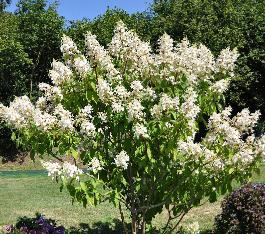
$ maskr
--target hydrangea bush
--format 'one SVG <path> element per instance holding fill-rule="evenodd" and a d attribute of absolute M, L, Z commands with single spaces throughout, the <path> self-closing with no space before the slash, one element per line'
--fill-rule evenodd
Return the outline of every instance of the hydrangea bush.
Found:
<path fill-rule="evenodd" d="M 141 41 L 135 33 L 127 29 L 123 23 L 119 21 L 111 42 L 105 50 L 91 33 L 86 34 L 86 56 L 82 55 L 72 40 L 65 35 L 62 39 L 61 49 L 64 62 L 53 61 L 50 73 L 51 84 L 41 83 L 39 87 L 43 94 L 34 105 L 27 96 L 15 98 L 9 107 L 1 106 L 1 117 L 14 131 L 13 138 L 19 143 L 30 148 L 32 155 L 53 155 L 56 161 L 43 163 L 49 174 L 67 188 L 74 199 L 83 203 L 95 205 L 108 199 L 119 207 L 124 220 L 122 207 L 126 207 L 130 213 L 132 225 L 132 233 L 144 233 L 146 224 L 150 223 L 153 217 L 164 209 L 168 210 L 168 222 L 164 232 L 169 230 L 171 221 L 177 220 L 171 228 L 175 229 L 186 213 L 194 206 L 199 205 L 202 198 L 208 197 L 210 201 L 215 201 L 217 195 L 231 189 L 231 182 L 235 179 L 240 182 L 244 181 L 258 165 L 264 153 L 265 145 L 265 137 L 255 138 L 253 130 L 259 118 L 260 112 L 251 113 L 246 108 L 232 118 L 230 106 L 222 110 L 224 102 L 223 93 L 228 87 L 238 55 L 236 50 L 224 49 L 216 59 L 204 45 L 191 45 L 186 38 L 176 45 L 166 33 L 159 39 L 156 51 L 152 51 L 149 43 Z M 78 168 L 81 162 L 87 169 Z M 205 133 L 200 130 L 204 125 Z M 73 160 L 62 160 L 70 157 Z"/>

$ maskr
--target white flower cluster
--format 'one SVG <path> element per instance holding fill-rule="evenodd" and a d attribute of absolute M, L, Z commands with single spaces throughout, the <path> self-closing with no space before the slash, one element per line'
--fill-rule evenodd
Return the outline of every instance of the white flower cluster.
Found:
<path fill-rule="evenodd" d="M 65 35 L 63 35 L 60 49 L 63 54 L 74 55 L 80 52 L 78 51 L 80 50 L 78 50 L 76 45 L 71 38 Z"/>
<path fill-rule="evenodd" d="M 128 165 L 128 163 L 130 159 L 127 153 L 124 150 L 122 151 L 117 155 L 116 155 L 115 159 L 115 163 L 117 167 L 120 167 L 124 169 L 127 169 Z"/>
<path fill-rule="evenodd" d="M 61 178 L 64 178 L 66 179 L 75 178 L 78 182 L 80 178 L 79 176 L 84 173 L 83 172 L 83 171 L 73 164 L 72 164 L 68 162 L 64 162 L 61 169 Z"/>
<path fill-rule="evenodd" d="M 193 127 L 195 120 L 197 116 L 200 111 L 200 107 L 196 104 L 197 100 L 197 96 L 198 96 L 191 86 L 187 91 L 185 95 L 185 100 L 182 104 L 180 109 L 184 115 L 189 121 L 188 123 L 191 128 Z"/>
<path fill-rule="evenodd" d="M 94 157 L 89 164 L 89 165 L 88 169 L 93 171 L 93 173 L 97 173 L 99 171 L 103 169 L 101 165 L 101 163 L 98 158 Z"/>
<path fill-rule="evenodd" d="M 52 81 L 55 86 L 60 86 L 67 82 L 71 79 L 72 73 L 71 69 L 66 66 L 61 62 L 57 61 L 54 60 L 52 64 L 52 70 L 49 71 L 49 75 Z"/>
<path fill-rule="evenodd" d="M 92 122 L 88 121 L 83 121 L 81 125 L 81 127 L 80 132 L 85 135 L 89 137 L 93 137 L 96 133 L 96 128 Z"/>
<path fill-rule="evenodd" d="M 215 113 L 210 117 L 209 121 L 208 126 L 210 130 L 210 136 L 215 135 L 222 134 L 224 138 L 224 143 L 222 144 L 227 144 L 231 146 L 240 145 L 244 144 L 243 143 L 242 138 L 242 134 L 247 131 L 248 132 L 252 132 L 254 127 L 256 126 L 260 113 L 258 110 L 257 112 L 250 114 L 250 113 L 248 109 L 243 110 L 230 120 L 229 116 L 231 115 L 231 111 L 232 111 L 231 107 L 228 107 L 220 113 L 219 114 Z M 215 139 L 211 137 L 209 138 L 205 138 L 211 141 Z"/>
<path fill-rule="evenodd" d="M 38 129 L 39 129 L 46 132 L 52 129 L 56 126 L 57 122 L 57 118 L 49 113 L 43 112 L 41 110 L 37 109 L 36 108 L 35 113 L 33 118 L 36 125 Z"/>
<path fill-rule="evenodd" d="M 228 79 L 221 79 L 223 80 L 216 81 L 210 88 L 212 91 L 220 94 L 224 93 L 228 88 L 230 83 L 230 80 Z"/>
<path fill-rule="evenodd" d="M 53 102 L 57 100 L 59 100 L 59 101 L 63 99 L 63 97 L 62 92 L 60 88 L 56 86 L 52 86 L 46 83 L 40 83 L 39 86 L 39 90 L 44 92 L 45 98 L 47 100 Z M 42 99 L 42 104 L 44 101 L 44 99 Z"/>
<path fill-rule="evenodd" d="M 43 160 L 42 165 L 48 172 L 48 176 L 51 176 L 53 180 L 54 179 L 59 176 L 60 176 L 61 172 L 61 170 L 62 166 L 57 162 L 46 161 L 45 163 Z"/>
<path fill-rule="evenodd" d="M 179 98 L 177 97 L 172 98 L 165 93 L 162 93 L 158 104 L 155 104 L 150 111 L 153 117 L 158 119 L 159 118 L 165 113 L 170 110 L 175 110 L 176 112 L 179 108 Z"/>
<path fill-rule="evenodd" d="M 49 161 L 45 162 L 43 160 L 42 164 L 44 168 L 48 171 L 48 176 L 51 176 L 52 178 L 53 179 L 59 177 L 63 179 L 69 179 L 73 178 L 79 181 L 81 173 L 82 175 L 83 173 L 83 171 L 74 165 L 69 163 L 70 162 L 64 162 L 62 165 L 57 162 L 53 162 Z"/>
<path fill-rule="evenodd" d="M 242 133 L 246 131 L 250 131 L 252 132 L 254 127 L 255 127 L 261 114 L 259 111 L 253 112 L 255 113 L 250 113 L 249 109 L 245 108 L 234 117 L 232 118 L 232 122 L 235 127 Z"/>
<path fill-rule="evenodd" d="M 110 79 L 120 80 L 122 78 L 121 77 L 118 70 L 113 65 L 111 57 L 109 56 L 107 52 L 99 43 L 96 39 L 96 36 L 91 34 L 89 31 L 85 36 L 85 43 L 87 48 L 87 52 L 91 60 L 101 67 L 103 69 L 105 69 L 110 77 Z"/>
<path fill-rule="evenodd" d="M 224 73 L 229 72 L 231 76 L 232 74 L 233 76 L 234 66 L 235 68 L 235 63 L 239 55 L 236 49 L 232 50 L 232 52 L 229 48 L 225 48 L 227 49 L 222 50 L 218 58 L 217 57 L 216 65 L 216 69 L 218 72 L 222 72 Z"/>
<path fill-rule="evenodd" d="M 71 67 L 73 67 L 83 78 L 91 69 L 90 65 L 84 55 L 81 54 L 76 45 L 72 40 L 71 38 L 65 35 L 64 35 L 62 39 L 61 47 L 61 51 L 63 54 L 67 64 Z"/>
<path fill-rule="evenodd" d="M 138 138 L 142 137 L 143 138 L 147 138 L 149 137 L 147 129 L 143 124 L 137 123 L 134 127 L 135 136 Z"/>
<path fill-rule="evenodd" d="M 55 107 L 54 114 L 59 117 L 58 123 L 61 129 L 67 131 L 67 130 L 71 131 L 74 130 L 74 120 L 71 112 L 67 110 L 60 104 Z"/>
<path fill-rule="evenodd" d="M 7 122 L 11 125 L 18 129 L 24 128 L 29 126 L 31 120 L 34 115 L 34 107 L 27 96 L 23 96 L 21 97 L 16 97 L 13 102 L 11 102 L 9 107 L 4 107 L 6 106 L 1 105 L 0 109 L 1 117 Z"/>
<path fill-rule="evenodd" d="M 165 64 L 170 65 L 172 66 L 168 68 L 173 68 L 174 63 L 175 59 L 174 47 L 173 40 L 169 35 L 165 33 L 158 41 L 158 49 L 159 53 L 156 58 L 157 63 L 160 64 Z"/>
<path fill-rule="evenodd" d="M 198 78 L 199 79 L 208 79 L 210 74 L 212 74 L 215 70 L 215 63 L 214 58 L 211 52 L 208 48 L 203 45 L 195 46 L 190 46 L 189 42 L 187 39 L 183 39 L 177 46 L 175 50 L 176 55 L 175 58 L 175 62 L 177 66 L 178 70 L 179 70 L 188 76 L 188 78 L 192 77 L 192 81 L 191 79 L 190 82 L 191 84 L 196 82 Z"/>
<path fill-rule="evenodd" d="M 144 116 L 144 111 L 143 113 L 144 108 L 139 100 L 135 99 L 132 100 L 132 101 L 128 103 L 128 115 L 129 121 L 140 121 L 142 120 Z"/>
<path fill-rule="evenodd" d="M 153 63 L 153 60 L 151 54 L 151 47 L 147 42 L 142 42 L 135 32 L 127 30 L 127 29 L 123 22 L 119 21 L 116 26 L 112 40 L 108 47 L 108 50 L 112 56 L 116 56 L 125 61 L 130 61 L 130 65 L 129 70 L 137 73 L 142 74 L 149 69 L 149 65 Z"/>

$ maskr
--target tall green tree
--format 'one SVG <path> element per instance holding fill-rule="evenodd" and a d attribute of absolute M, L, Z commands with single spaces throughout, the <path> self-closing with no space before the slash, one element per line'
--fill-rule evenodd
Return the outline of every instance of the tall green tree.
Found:
<path fill-rule="evenodd" d="M 116 25 L 119 20 L 122 20 L 129 28 L 133 28 L 144 40 L 150 40 L 151 36 L 150 35 L 150 30 L 151 26 L 150 21 L 151 19 L 147 13 L 141 13 L 129 14 L 125 11 L 121 9 L 109 9 L 103 14 L 99 16 L 92 20 L 85 19 L 74 21 L 72 21 L 68 29 L 67 33 L 77 44 L 81 50 L 84 50 L 84 36 L 88 30 L 97 36 L 98 41 L 105 46 L 110 42 L 112 37 L 114 33 L 113 32 Z"/>
<path fill-rule="evenodd" d="M 0 0 L 0 12 L 3 12 L 6 7 L 11 4 L 11 0 Z"/>
<path fill-rule="evenodd" d="M 49 5 L 47 0 L 21 0 L 18 4 L 18 9 L 16 12 L 18 19 L 18 26 L 20 33 L 20 41 L 29 57 L 32 61 L 32 65 L 30 71 L 28 75 L 31 80 L 30 89 L 30 93 L 34 93 L 36 89 L 36 85 L 40 82 L 48 82 L 48 72 L 50 68 L 50 65 L 53 59 L 58 59 L 60 56 L 60 48 L 61 38 L 63 31 L 64 21 L 63 17 L 59 16 L 56 10 L 58 5 L 56 3 Z"/>
<path fill-rule="evenodd" d="M 27 94 L 27 89 L 30 83 L 27 74 L 29 73 L 31 65 L 31 61 L 25 51 L 23 46 L 20 42 L 18 26 L 18 20 L 16 16 L 10 13 L 2 12 L 0 15 L 0 27 L 1 29 L 0 38 L 0 102 L 3 104 L 7 104 L 14 99 L 14 96 L 19 96 L 23 94 Z M 0 155 L 4 156 L 3 161 L 7 160 L 14 159 L 16 148 L 14 144 L 10 141 L 11 131 L 2 124 L 0 124 Z"/>

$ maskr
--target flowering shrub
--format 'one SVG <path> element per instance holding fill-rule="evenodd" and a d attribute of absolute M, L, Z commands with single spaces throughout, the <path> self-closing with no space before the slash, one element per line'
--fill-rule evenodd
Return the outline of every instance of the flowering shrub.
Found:
<path fill-rule="evenodd" d="M 54 61 L 50 73 L 52 84 L 41 83 L 39 87 L 43 94 L 34 105 L 27 96 L 15 98 L 9 107 L 1 106 L 1 117 L 8 125 L 16 130 L 12 136 L 17 142 L 31 148 L 32 156 L 36 153 L 41 155 L 50 154 L 56 158 L 58 162 L 43 162 L 51 177 L 61 181 L 63 186 L 67 188 L 74 199 L 83 203 L 95 205 L 107 199 L 119 206 L 122 220 L 123 216 L 121 202 L 130 211 L 133 233 L 144 232 L 146 222 L 150 223 L 153 217 L 165 207 L 169 214 L 169 222 L 178 217 L 180 221 L 191 208 L 199 204 L 202 198 L 207 197 L 214 202 L 217 195 L 231 189 L 232 180 L 244 181 L 258 165 L 264 153 L 265 137 L 255 138 L 252 132 L 259 118 L 260 112 L 251 113 L 246 109 L 231 118 L 231 107 L 222 110 L 223 94 L 233 76 L 234 64 L 238 55 L 236 50 L 224 49 L 216 59 L 204 45 L 190 45 L 187 39 L 174 46 L 173 40 L 166 34 L 159 39 L 157 52 L 152 52 L 149 44 L 142 41 L 133 31 L 129 31 L 122 22 L 118 22 L 114 36 L 107 49 L 103 48 L 91 33 L 86 34 L 87 57 L 81 54 L 72 40 L 68 36 L 63 36 L 61 49 L 65 63 Z M 207 129 L 207 135 L 198 137 L 199 127 L 204 124 Z M 62 156 L 72 157 L 76 163 L 63 162 Z M 84 171 L 77 167 L 81 161 L 89 170 Z"/>
<path fill-rule="evenodd" d="M 235 190 L 232 194 L 226 197 L 222 204 L 222 213 L 216 217 L 215 224 L 215 233 L 263 233 L 265 229 L 265 184 L 248 184 Z"/>
<path fill-rule="evenodd" d="M 46 219 L 44 215 L 38 214 L 37 213 L 35 218 L 33 218 L 23 217 L 19 218 L 15 226 L 11 225 L 5 225 L 3 228 L 3 232 L 6 233 L 12 233 L 31 234 L 64 234 L 66 229 L 62 226 L 56 226 L 56 222 L 54 220 L 50 219 Z"/>

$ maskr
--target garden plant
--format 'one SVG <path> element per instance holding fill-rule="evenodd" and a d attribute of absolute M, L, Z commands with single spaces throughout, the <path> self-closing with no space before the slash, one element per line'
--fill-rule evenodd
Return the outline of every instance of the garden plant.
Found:
<path fill-rule="evenodd" d="M 215 219 L 215 233 L 219 234 L 226 233 L 263 233 L 265 229 L 265 183 L 256 183 L 254 184 L 247 184 L 237 189 L 227 196 L 222 203 L 222 212 Z"/>
<path fill-rule="evenodd" d="M 92 205 L 108 200 L 119 208 L 122 221 L 125 222 L 125 207 L 131 216 L 131 233 L 145 233 L 155 215 L 165 210 L 168 214 L 168 221 L 162 231 L 167 234 L 178 228 L 183 218 L 193 206 L 198 206 L 205 197 L 214 202 L 219 194 L 223 194 L 232 189 L 231 182 L 235 180 L 241 183 L 250 177 L 253 171 L 258 168 L 265 151 L 265 136 L 254 137 L 254 129 L 260 115 L 259 111 L 252 113 L 247 109 L 233 115 L 231 107 L 224 108 L 224 93 L 227 89 L 230 81 L 234 76 L 234 68 L 238 54 L 236 50 L 224 49 L 217 58 L 203 44 L 191 45 L 185 37 L 180 43 L 176 43 L 165 33 L 158 41 L 156 51 L 152 51 L 149 43 L 141 41 L 134 31 L 130 30 L 120 21 L 117 25 L 111 43 L 105 48 L 98 43 L 95 36 L 88 32 L 85 37 L 86 56 L 82 55 L 72 40 L 65 35 L 62 39 L 61 50 L 63 54 L 63 62 L 54 60 L 50 72 L 51 83 L 40 83 L 39 88 L 44 94 L 34 103 L 26 96 L 18 97 L 8 106 L 0 105 L 0 117 L 13 131 L 13 140 L 30 150 L 33 158 L 37 155 L 45 158 L 46 154 L 54 156 L 54 161 L 44 161 L 43 164 L 51 177 L 61 184 L 61 188 L 67 188 L 73 200 Z"/>

